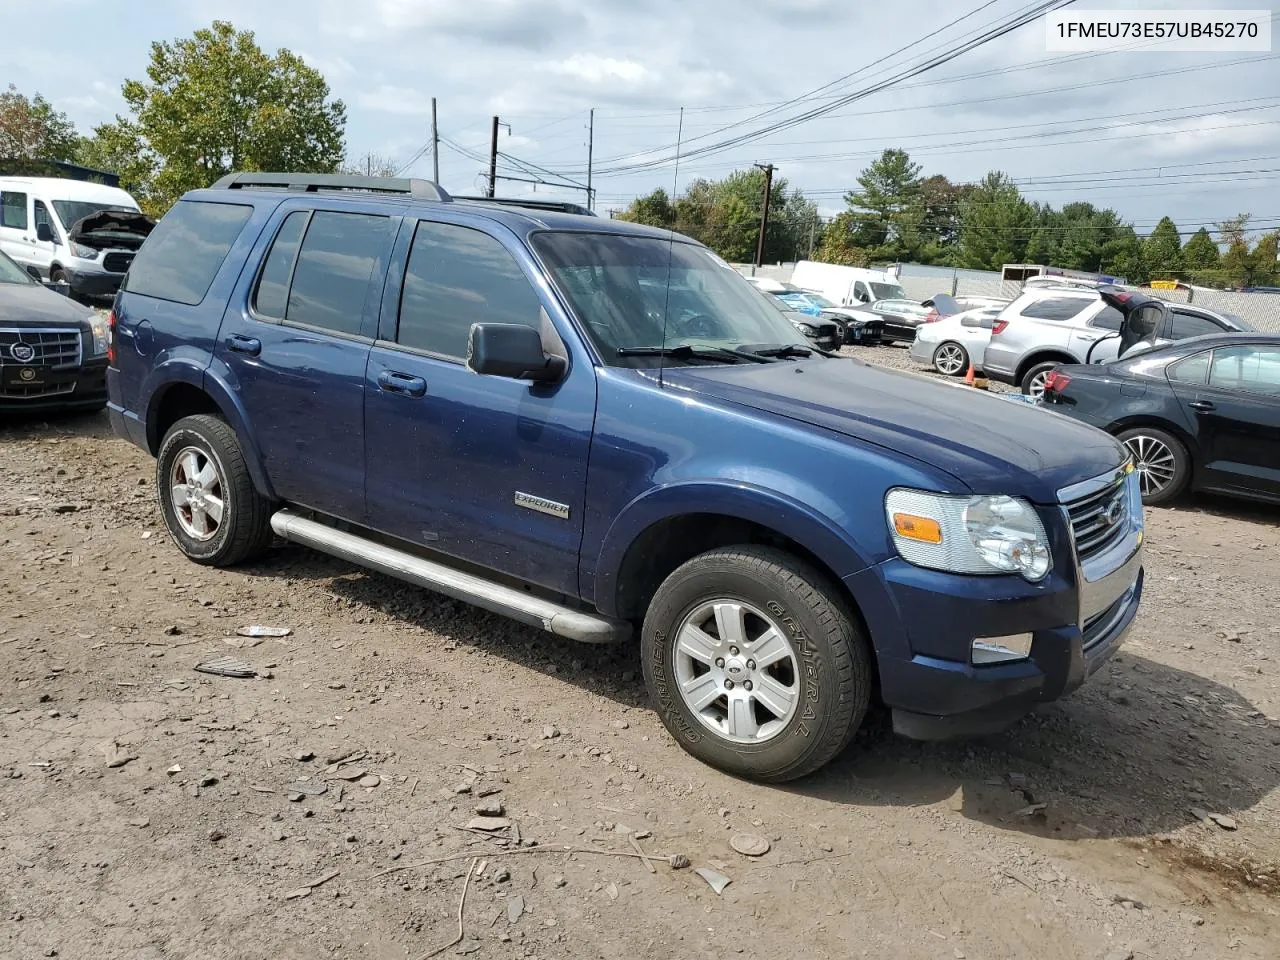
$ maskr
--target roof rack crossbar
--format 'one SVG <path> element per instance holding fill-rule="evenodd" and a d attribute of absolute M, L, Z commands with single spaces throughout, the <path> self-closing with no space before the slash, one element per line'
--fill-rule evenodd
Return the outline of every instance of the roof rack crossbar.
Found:
<path fill-rule="evenodd" d="M 445 203 L 452 199 L 444 189 L 432 181 L 414 178 L 392 178 L 336 174 L 247 172 L 228 174 L 213 184 L 212 189 L 238 189 L 255 188 L 278 189 L 301 192 L 342 191 L 347 190 L 393 194 Z"/>

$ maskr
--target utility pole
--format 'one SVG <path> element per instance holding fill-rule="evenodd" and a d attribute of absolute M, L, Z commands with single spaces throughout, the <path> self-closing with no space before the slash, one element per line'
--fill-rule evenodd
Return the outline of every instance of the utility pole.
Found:
<path fill-rule="evenodd" d="M 438 184 L 439 182 L 439 140 L 437 120 L 437 107 L 436 98 L 432 96 L 431 104 L 432 142 L 433 168 L 433 181 Z"/>
<path fill-rule="evenodd" d="M 490 164 L 487 196 L 492 199 L 495 195 L 498 142 L 498 136 L 500 120 L 498 116 L 493 116 L 492 121 L 491 148 Z"/>
<path fill-rule="evenodd" d="M 592 188 L 592 169 L 594 114 L 594 107 L 589 112 L 588 168 L 587 171 L 587 204 L 588 210 L 594 210 L 594 194 Z"/>
<path fill-rule="evenodd" d="M 765 172 L 763 207 L 760 225 L 755 263 L 755 267 L 761 267 L 763 263 L 763 255 L 770 208 L 772 179 L 775 166 L 771 163 L 766 165 L 757 164 L 753 165 Z"/>
<path fill-rule="evenodd" d="M 813 254 L 817 221 L 815 216 L 810 222 L 808 253 L 807 259 L 812 260 Z"/>

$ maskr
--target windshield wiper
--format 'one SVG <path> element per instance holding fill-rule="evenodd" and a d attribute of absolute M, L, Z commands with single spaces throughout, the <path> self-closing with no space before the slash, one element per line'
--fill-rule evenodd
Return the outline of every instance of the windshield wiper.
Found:
<path fill-rule="evenodd" d="M 669 347 L 651 346 L 617 348 L 616 356 L 658 356 L 677 359 L 698 359 L 717 360 L 731 363 L 744 361 L 771 362 L 770 358 L 760 354 L 742 352 L 716 347 L 697 347 L 687 344 Z"/>
<path fill-rule="evenodd" d="M 811 356 L 815 352 L 826 353 L 822 351 L 816 351 L 811 348 L 790 344 L 770 347 L 764 347 L 742 352 L 747 352 L 755 356 L 773 358 L 802 358 Z"/>

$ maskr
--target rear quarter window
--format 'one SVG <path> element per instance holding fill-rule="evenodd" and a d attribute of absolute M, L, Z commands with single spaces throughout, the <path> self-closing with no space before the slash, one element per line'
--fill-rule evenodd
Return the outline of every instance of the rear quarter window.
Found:
<path fill-rule="evenodd" d="M 123 287 L 127 292 L 188 305 L 196 305 L 202 301 L 226 257 L 254 210 L 250 205 L 181 200 L 160 221 L 148 237 L 134 260 Z"/>
<path fill-rule="evenodd" d="M 1027 305 L 1021 310 L 1020 315 L 1024 317 L 1060 321 L 1064 321 L 1072 319 L 1089 307 L 1093 301 L 1078 298 L 1055 297 L 1039 300 Z"/>

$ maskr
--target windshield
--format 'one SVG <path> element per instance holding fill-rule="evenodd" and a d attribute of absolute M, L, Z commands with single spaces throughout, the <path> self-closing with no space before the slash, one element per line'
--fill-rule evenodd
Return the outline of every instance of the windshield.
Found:
<path fill-rule="evenodd" d="M 793 325 L 735 270 L 698 245 L 655 238 L 575 232 L 542 232 L 533 237 L 533 246 L 546 265 L 553 280 L 610 366 L 657 367 L 660 357 L 619 355 L 619 349 L 698 347 L 733 350 L 806 344 Z M 695 362 L 693 357 L 666 357 L 664 364 Z"/>
<path fill-rule="evenodd" d="M 0 283 L 11 284 L 29 284 L 34 282 L 24 269 L 4 253 L 0 251 Z"/>
<path fill-rule="evenodd" d="M 84 218 L 100 211 L 107 210 L 137 212 L 135 209 L 117 204 L 82 201 L 55 200 L 51 202 L 65 230 L 69 231 L 72 225 Z"/>
<path fill-rule="evenodd" d="M 872 290 L 875 300 L 896 299 L 905 299 L 906 295 L 904 290 L 900 285 L 887 283 L 875 282 L 870 282 L 870 286 Z"/>
<path fill-rule="evenodd" d="M 822 296 L 812 292 L 800 290 L 790 290 L 785 293 L 778 295 L 784 300 L 791 302 L 789 298 L 797 298 L 822 309 L 827 309 L 837 306 L 833 302 Z"/>

